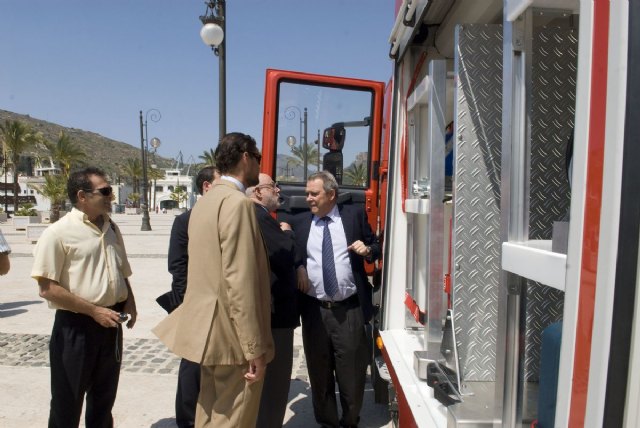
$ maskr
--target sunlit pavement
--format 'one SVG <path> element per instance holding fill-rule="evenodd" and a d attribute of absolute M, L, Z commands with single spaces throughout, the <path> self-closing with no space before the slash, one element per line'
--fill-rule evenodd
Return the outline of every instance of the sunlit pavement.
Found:
<path fill-rule="evenodd" d="M 175 427 L 174 406 L 178 361 L 150 331 L 167 314 L 155 303 L 155 298 L 170 288 L 171 278 L 167 271 L 166 257 L 173 214 L 152 213 L 150 222 L 153 231 L 140 232 L 141 216 L 118 214 L 112 215 L 123 234 L 133 272 L 131 279 L 139 312 L 138 322 L 133 330 L 125 330 L 123 363 L 117 400 L 114 409 L 115 426 L 119 428 L 150 427 Z M 38 295 L 36 282 L 29 277 L 34 244 L 27 242 L 25 230 L 15 230 L 10 220 L 0 224 L 0 228 L 12 248 L 11 271 L 0 279 L 0 412 L 0 427 L 35 427 L 46 426 L 48 416 L 50 395 L 49 387 L 48 338 L 53 322 L 54 313 Z M 294 362 L 288 407 L 284 426 L 289 428 L 317 426 L 314 420 L 300 331 L 299 327 L 294 333 Z M 387 406 L 373 403 L 373 391 L 368 383 L 361 415 L 361 427 L 390 427 Z"/>

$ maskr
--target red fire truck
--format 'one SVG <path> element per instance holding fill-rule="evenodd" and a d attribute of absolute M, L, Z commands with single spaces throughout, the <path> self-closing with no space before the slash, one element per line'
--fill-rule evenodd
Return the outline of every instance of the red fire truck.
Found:
<path fill-rule="evenodd" d="M 636 426 L 640 409 L 640 331 L 637 317 L 640 198 L 634 193 L 640 183 L 640 117 L 638 88 L 640 37 L 632 22 L 640 22 L 640 3 L 635 0 L 397 0 L 397 16 L 389 38 L 394 74 L 388 83 L 274 70 L 267 71 L 263 141 L 263 170 L 278 179 L 284 196 L 283 217 L 305 209 L 304 188 L 307 175 L 321 168 L 331 171 L 341 183 L 340 203 L 364 204 L 370 223 L 383 240 L 384 260 L 370 268 L 378 311 L 374 321 L 371 377 L 378 400 L 388 400 L 395 424 L 401 427 L 485 426 Z"/>

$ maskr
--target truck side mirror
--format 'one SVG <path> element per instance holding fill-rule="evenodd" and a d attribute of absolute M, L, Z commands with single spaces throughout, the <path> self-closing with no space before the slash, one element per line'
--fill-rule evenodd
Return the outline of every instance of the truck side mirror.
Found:
<path fill-rule="evenodd" d="M 346 129 L 342 126 L 334 125 L 330 127 L 325 129 L 323 133 L 323 141 L 322 143 L 324 148 L 332 152 L 342 151 L 345 142 L 346 134 Z"/>

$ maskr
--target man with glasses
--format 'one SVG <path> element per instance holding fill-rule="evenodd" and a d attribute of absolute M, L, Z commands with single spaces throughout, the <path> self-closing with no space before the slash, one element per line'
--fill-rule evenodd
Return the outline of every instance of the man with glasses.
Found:
<path fill-rule="evenodd" d="M 288 400 L 288 396 L 293 360 L 293 331 L 299 324 L 299 317 L 297 309 L 297 280 L 295 268 L 295 238 L 290 225 L 284 222 L 278 222 L 272 216 L 280 205 L 280 191 L 277 185 L 269 175 L 260 173 L 258 186 L 247 188 L 246 194 L 254 202 L 256 214 L 268 252 L 271 274 L 271 330 L 275 347 L 275 358 L 268 364 L 256 428 L 276 428 L 282 426 Z"/>
<path fill-rule="evenodd" d="M 183 303 L 154 329 L 155 333 L 176 355 L 201 364 L 201 386 L 196 413 L 195 427 L 254 427 L 259 406 L 266 366 L 273 358 L 274 352 L 270 328 L 270 313 L 269 264 L 265 247 L 252 203 L 244 194 L 246 188 L 258 184 L 260 154 L 252 137 L 239 133 L 231 133 L 224 136 L 216 149 L 215 158 L 221 177 L 193 208 L 189 224 L 189 259 L 187 279 L 188 285 Z"/>
<path fill-rule="evenodd" d="M 47 300 L 50 308 L 57 309 L 50 341 L 51 390 L 52 396 L 48 427 L 78 427 L 83 404 L 86 395 L 85 425 L 89 427 L 113 427 L 112 409 L 116 396 L 122 356 L 122 313 L 129 314 L 127 328 L 133 328 L 137 315 L 134 296 L 127 278 L 132 274 L 121 233 L 109 216 L 113 194 L 104 172 L 97 168 L 90 167 L 71 173 L 67 185 L 67 193 L 74 207 L 70 213 L 47 228 L 39 239 L 34 251 L 34 261 L 31 276 L 38 281 L 40 296 Z"/>

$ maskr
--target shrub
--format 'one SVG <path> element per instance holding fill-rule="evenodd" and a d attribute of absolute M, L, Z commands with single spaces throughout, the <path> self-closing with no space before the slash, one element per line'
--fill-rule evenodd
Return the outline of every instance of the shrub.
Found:
<path fill-rule="evenodd" d="M 37 210 L 34 207 L 34 205 L 29 203 L 30 204 L 25 204 L 19 207 L 17 211 L 16 211 L 14 215 L 19 216 L 37 216 L 38 214 Z"/>

